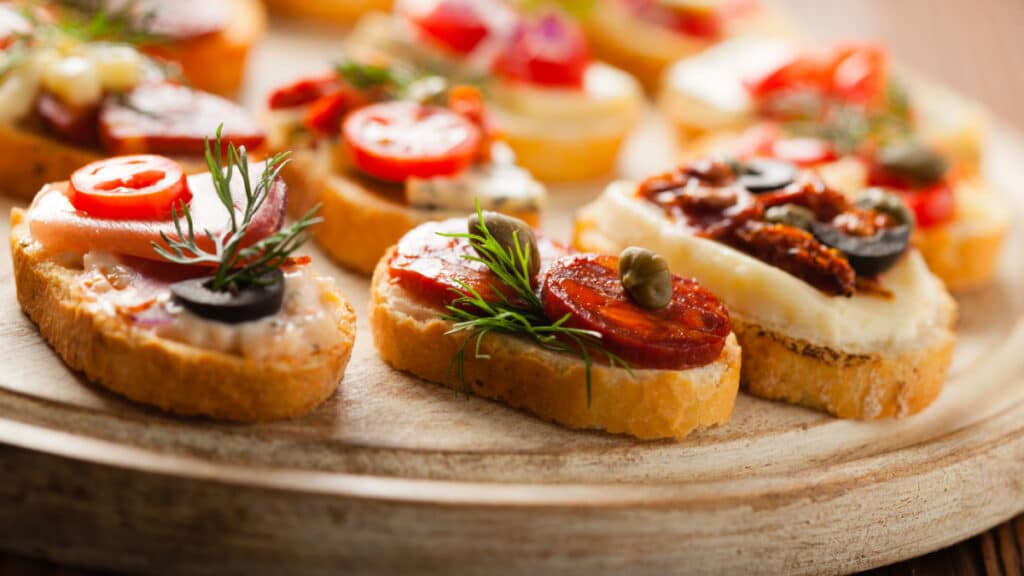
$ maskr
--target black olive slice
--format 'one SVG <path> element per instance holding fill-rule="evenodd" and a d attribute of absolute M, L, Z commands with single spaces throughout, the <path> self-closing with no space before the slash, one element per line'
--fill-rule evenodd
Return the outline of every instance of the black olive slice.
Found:
<path fill-rule="evenodd" d="M 738 177 L 738 182 L 751 192 L 756 194 L 769 192 L 783 188 L 787 186 L 794 181 L 798 174 L 796 167 L 792 164 L 784 161 L 769 159 L 753 159 L 739 164 Z"/>
<path fill-rule="evenodd" d="M 867 237 L 850 235 L 830 224 L 814 221 L 812 225 L 813 234 L 822 243 L 838 250 L 845 256 L 853 269 L 861 276 L 875 276 L 891 268 L 909 246 L 912 226 L 906 224 L 880 230 L 875 235 Z"/>
<path fill-rule="evenodd" d="M 256 320 L 276 313 L 282 306 L 284 291 L 284 278 L 280 270 L 274 270 L 264 275 L 261 283 L 231 290 L 215 291 L 210 288 L 213 281 L 213 276 L 190 279 L 171 284 L 170 290 L 174 300 L 191 312 L 203 318 L 230 324 Z"/>

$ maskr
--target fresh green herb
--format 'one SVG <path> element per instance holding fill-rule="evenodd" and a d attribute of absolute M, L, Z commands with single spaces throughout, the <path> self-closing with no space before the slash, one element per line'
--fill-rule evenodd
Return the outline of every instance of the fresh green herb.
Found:
<path fill-rule="evenodd" d="M 573 17 L 582 18 L 587 16 L 592 13 L 595 8 L 596 0 L 523 0 L 520 5 L 523 10 L 527 12 L 534 12 L 557 7 Z"/>
<path fill-rule="evenodd" d="M 411 81 L 406 72 L 394 66 L 389 66 L 361 63 L 353 60 L 349 60 L 336 65 L 336 70 L 339 76 L 353 87 L 359 90 L 383 90 L 401 92 Z"/>
<path fill-rule="evenodd" d="M 474 354 L 477 359 L 486 359 L 490 357 L 481 352 L 482 340 L 491 333 L 526 336 L 546 350 L 573 354 L 583 359 L 585 366 L 588 407 L 591 402 L 591 352 L 604 354 L 611 364 L 623 367 L 632 375 L 629 365 L 623 359 L 603 348 L 600 333 L 566 326 L 572 315 L 567 314 L 553 322 L 546 316 L 542 303 L 533 290 L 529 272 L 529 259 L 540 255 L 531 255 L 529 248 L 520 243 L 517 235 L 513 235 L 513 246 L 505 247 L 488 230 L 480 207 L 477 201 L 480 234 L 461 233 L 440 235 L 447 237 L 466 239 L 476 247 L 476 253 L 462 255 L 464 259 L 484 264 L 497 278 L 499 282 L 513 291 L 514 297 L 510 298 L 495 286 L 490 286 L 494 298 L 489 300 L 473 287 L 460 281 L 458 289 L 452 289 L 459 296 L 447 307 L 447 312 L 442 318 L 455 324 L 446 334 L 470 332 L 452 360 L 448 375 L 454 373 L 466 391 L 465 368 L 466 346 L 474 339 Z"/>
<path fill-rule="evenodd" d="M 152 31 L 156 16 L 156 11 L 141 9 L 137 0 L 130 0 L 115 9 L 108 7 L 105 2 L 97 0 L 57 0 L 63 9 L 55 26 L 68 35 L 84 42 L 103 41 L 115 41 L 136 44 L 157 44 L 165 42 L 166 38 Z"/>
<path fill-rule="evenodd" d="M 244 248 L 241 244 L 255 216 L 265 201 L 272 185 L 287 162 L 287 153 L 278 154 L 266 161 L 261 177 L 255 185 L 251 182 L 246 147 L 236 148 L 235 144 L 229 144 L 226 151 L 227 165 L 222 161 L 225 155 L 222 146 L 222 124 L 217 131 L 213 146 L 208 139 L 205 144 L 206 160 L 217 196 L 229 214 L 228 231 L 215 235 L 208 230 L 203 231 L 215 248 L 212 252 L 197 246 L 191 211 L 184 202 L 172 209 L 175 238 L 161 232 L 161 238 L 169 249 L 154 241 L 151 246 L 161 257 L 178 264 L 217 264 L 211 289 L 215 291 L 227 290 L 233 286 L 263 285 L 268 273 L 282 266 L 293 252 L 304 243 L 308 236 L 307 229 L 321 221 L 315 215 L 320 206 L 316 206 L 298 221 L 272 235 Z M 230 185 L 237 167 L 245 195 L 245 203 L 240 217 L 236 213 Z"/>
<path fill-rule="evenodd" d="M 878 110 L 812 97 L 801 99 L 799 106 L 785 109 L 782 117 L 790 119 L 783 123 L 783 129 L 790 134 L 820 138 L 833 144 L 840 154 L 850 154 L 863 149 L 868 143 L 879 146 L 908 137 L 913 131 L 906 94 L 895 83 L 890 83 L 885 106 Z"/>

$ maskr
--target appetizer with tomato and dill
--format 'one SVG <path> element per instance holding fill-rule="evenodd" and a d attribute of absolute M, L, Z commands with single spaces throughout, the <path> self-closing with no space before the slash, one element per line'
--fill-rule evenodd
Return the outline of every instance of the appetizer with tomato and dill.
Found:
<path fill-rule="evenodd" d="M 230 96 L 238 92 L 245 78 L 246 64 L 251 48 L 266 32 L 266 14 L 260 0 L 56 0 L 52 3 L 71 13 L 67 16 L 83 21 L 83 28 L 92 26 L 92 35 L 102 30 L 95 25 L 97 15 L 103 18 L 102 40 L 113 41 L 127 40 L 137 45 L 142 51 L 159 59 L 174 63 L 191 86 L 197 89 Z"/>
<path fill-rule="evenodd" d="M 643 104 L 641 88 L 629 73 L 592 59 L 584 33 L 578 24 L 558 11 L 523 13 L 504 0 L 416 0 L 397 3 L 394 14 L 371 14 L 364 17 L 349 38 L 349 49 L 355 54 L 365 51 L 384 53 L 412 63 L 457 82 L 478 84 L 487 97 L 490 111 L 522 165 L 543 181 L 578 181 L 603 176 L 613 170 L 623 141 L 639 120 Z"/>
<path fill-rule="evenodd" d="M 712 154 L 741 159 L 774 158 L 816 170 L 829 185 L 853 198 L 868 186 L 899 194 L 914 212 L 916 224 L 913 239 L 931 269 L 954 291 L 980 287 L 992 279 L 1009 225 L 1008 210 L 1004 202 L 977 173 L 975 152 L 960 158 L 940 142 L 958 139 L 952 133 L 938 140 L 921 126 L 906 96 L 888 76 L 888 55 L 880 46 L 850 44 L 813 57 L 805 53 L 780 65 L 750 84 L 762 119 L 744 130 L 719 132 L 690 142 L 688 153 L 694 157 Z"/>
<path fill-rule="evenodd" d="M 293 191 L 288 210 L 295 216 L 320 202 L 324 223 L 314 234 L 320 245 L 342 265 L 369 275 L 384 252 L 406 232 L 424 221 L 443 219 L 472 210 L 474 198 L 486 209 L 503 212 L 536 224 L 546 199 L 546 189 L 516 162 L 516 158 L 491 124 L 478 89 L 467 86 L 451 86 L 437 76 L 424 76 L 396 64 L 369 64 L 350 61 L 323 75 L 299 80 L 276 90 L 269 96 L 268 123 L 274 148 L 294 150 L 293 162 L 283 173 Z"/>
<path fill-rule="evenodd" d="M 660 255 L 630 247 L 619 256 L 576 252 L 536 233 L 523 221 L 479 209 L 471 218 L 426 223 L 407 233 L 381 260 L 373 276 L 370 321 L 376 345 L 383 359 L 396 368 L 463 391 L 496 400 L 571 428 L 600 429 L 644 439 L 668 438 L 683 439 L 689 432 L 728 421 L 737 395 L 741 353 L 730 327 L 729 314 L 715 296 L 696 282 L 673 275 Z"/>
<path fill-rule="evenodd" d="M 751 393 L 819 409 L 844 418 L 871 419 L 908 416 L 927 407 L 940 393 L 953 354 L 956 304 L 910 243 L 915 218 L 900 196 L 877 189 L 867 190 L 854 201 L 827 186 L 818 175 L 771 158 L 744 162 L 696 161 L 638 183 L 618 181 L 577 214 L 575 244 L 584 250 L 613 251 L 626 246 L 640 246 L 661 253 L 672 268 L 690 272 L 724 301 L 743 352 L 742 382 Z"/>
<path fill-rule="evenodd" d="M 635 75 L 649 91 L 654 92 L 660 86 L 664 69 L 675 61 L 687 58 L 736 37 L 785 37 L 794 35 L 791 24 L 778 9 L 759 0 L 594 0 L 580 13 L 589 38 L 597 55 Z"/>
<path fill-rule="evenodd" d="M 292 256 L 317 220 L 313 211 L 289 226 L 283 226 L 286 186 L 278 175 L 286 159 L 281 154 L 251 166 L 244 147 L 224 146 L 219 137 L 205 152 L 210 173 L 188 176 L 175 160 L 155 155 L 131 155 L 100 160 L 76 170 L 67 181 L 44 185 L 28 210 L 12 210 L 10 242 L 19 304 L 67 365 L 91 381 L 135 401 L 174 413 L 243 422 L 265 421 L 302 415 L 318 406 L 334 392 L 350 356 L 356 329 L 354 311 L 331 280 L 312 273 L 308 257 Z"/>
<path fill-rule="evenodd" d="M 181 85 L 162 63 L 142 54 L 135 45 L 105 41 L 119 25 L 102 11 L 87 22 L 63 19 L 62 12 L 39 6 L 21 11 L 16 4 L 0 4 L 0 121 L 0 178 L 4 180 L 3 193 L 29 199 L 46 183 L 64 179 L 81 166 L 109 155 L 148 153 L 170 156 L 180 161 L 188 173 L 203 169 L 204 138 L 212 137 L 211 127 L 223 122 L 225 140 L 256 153 L 266 140 L 263 130 L 247 112 L 225 99 Z"/>

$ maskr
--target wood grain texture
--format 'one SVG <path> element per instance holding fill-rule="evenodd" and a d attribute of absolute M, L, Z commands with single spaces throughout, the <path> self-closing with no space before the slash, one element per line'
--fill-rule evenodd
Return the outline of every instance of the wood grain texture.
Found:
<path fill-rule="evenodd" d="M 106 566 L 128 572 L 258 573 L 391 573 L 406 569 L 438 573 L 536 572 L 537 564 L 566 573 L 632 572 L 839 573 L 875 567 L 947 546 L 1009 518 L 1024 501 L 1024 357 L 1024 267 L 1015 260 L 1024 244 L 1015 234 L 997 285 L 962 299 L 961 339 L 950 382 L 936 405 L 913 420 L 872 424 L 835 421 L 816 413 L 741 396 L 731 425 L 695 436 L 685 444 L 639 444 L 621 437 L 565 431 L 500 406 L 397 375 L 377 360 L 368 337 L 360 340 L 341 392 L 317 412 L 301 420 L 252 428 L 166 418 L 85 385 L 61 365 L 13 303 L 8 255 L 0 253 L 0 439 L 0 547 L 79 566 Z M 957 547 L 929 554 L 881 573 L 902 573 L 1011 574 L 1020 569 L 1021 526 L 1012 522 Z M 288 69 L 288 77 L 319 68 L 332 57 L 322 48 L 333 38 L 287 28 L 256 51 L 258 60 L 278 73 L 256 75 L 250 105 Z M 1024 149 L 1004 133 L 995 144 L 990 170 L 999 188 L 1013 190 L 1024 175 Z M 566 237 L 572 208 L 595 194 L 596 185 L 558 192 L 545 225 L 556 236 Z M 632 145 L 622 168 L 627 175 L 640 175 L 671 160 L 671 147 Z M 790 0 L 814 18 L 854 22 L 855 2 Z M 321 264 L 321 270 L 337 274 L 365 323 L 366 282 Z M 922 0 L 872 1 L 879 21 Z M 40 566 L 9 555 L 0 565 L 29 573 Z M 1024 197 L 1017 195 L 1015 211 L 1024 213 Z"/>

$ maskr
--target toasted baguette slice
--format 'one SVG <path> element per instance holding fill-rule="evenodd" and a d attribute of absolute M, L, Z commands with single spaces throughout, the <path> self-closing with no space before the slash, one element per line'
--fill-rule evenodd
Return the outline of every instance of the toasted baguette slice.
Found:
<path fill-rule="evenodd" d="M 913 241 L 934 274 L 944 282 L 949 290 L 956 292 L 968 291 L 988 284 L 995 276 L 1000 253 L 1009 228 L 1011 211 L 1000 194 L 992 190 L 983 177 L 968 170 L 968 177 L 959 180 L 954 190 L 956 207 L 954 219 L 948 223 L 914 231 Z M 816 168 L 830 186 L 849 195 L 856 195 L 867 186 L 867 172 L 860 160 L 845 159 Z M 683 157 L 683 161 L 719 154 L 728 154 L 734 147 L 739 134 L 734 131 L 696 138 L 687 148 Z"/>
<path fill-rule="evenodd" d="M 940 393 L 951 361 L 955 340 L 956 304 L 946 295 L 934 312 L 934 318 L 928 323 L 932 328 L 916 339 L 892 342 L 869 349 L 824 345 L 789 336 L 783 329 L 765 326 L 756 319 L 743 317 L 734 310 L 728 301 L 733 328 L 743 352 L 742 384 L 751 394 L 768 399 L 780 400 L 827 412 L 837 417 L 869 420 L 912 415 L 927 407 Z M 602 232 L 597 221 L 586 207 L 578 213 L 574 231 L 574 243 L 579 249 L 614 253 L 624 247 Z M 742 278 L 736 278 L 736 284 L 745 282 Z"/>
<path fill-rule="evenodd" d="M 655 93 L 660 87 L 664 69 L 675 61 L 694 55 L 714 45 L 715 41 L 685 35 L 640 20 L 630 13 L 623 2 L 607 2 L 602 4 L 602 9 L 592 10 L 584 22 L 591 48 L 596 56 L 633 74 L 649 93 Z M 792 23 L 777 7 L 762 7 L 755 13 L 738 19 L 727 27 L 725 39 L 748 36 L 791 37 L 794 33 Z"/>
<path fill-rule="evenodd" d="M 357 20 L 364 13 L 374 11 L 389 11 L 393 0 L 264 0 L 272 15 L 293 18 L 298 18 L 336 24 L 350 24 Z"/>
<path fill-rule="evenodd" d="M 146 47 L 145 51 L 178 63 L 185 77 L 193 87 L 225 96 L 233 96 L 239 91 L 245 79 L 245 71 L 250 50 L 265 34 L 267 26 L 265 8 L 260 0 L 229 0 L 230 10 L 226 27 L 218 32 L 187 39 Z"/>
<path fill-rule="evenodd" d="M 329 169 L 330 162 L 324 154 L 310 149 L 299 149 L 294 152 L 289 163 L 282 172 L 282 176 L 289 185 L 288 212 L 292 217 L 299 217 L 319 202 L 323 224 L 315 228 L 314 236 L 321 247 L 341 265 L 363 274 L 370 275 L 383 253 L 410 230 L 425 221 L 445 219 L 452 215 L 446 211 L 415 209 L 405 204 L 399 194 L 369 180 L 357 180 L 334 174 Z M 538 212 L 511 213 L 535 227 L 539 222 Z"/>
<path fill-rule="evenodd" d="M 299 416 L 314 409 L 334 392 L 348 362 L 356 331 L 354 311 L 339 291 L 324 296 L 332 305 L 340 337 L 337 345 L 285 361 L 258 361 L 202 348 L 163 338 L 135 327 L 124 318 L 92 311 L 74 288 L 82 269 L 68 266 L 67 261 L 49 257 L 42 246 L 31 237 L 21 209 L 12 210 L 10 243 L 19 303 L 47 341 L 71 368 L 83 373 L 88 380 L 133 400 L 181 415 L 199 415 L 237 422 L 259 422 Z"/>
<path fill-rule="evenodd" d="M 720 357 L 708 366 L 687 370 L 634 369 L 632 378 L 626 370 L 595 363 L 592 368 L 592 402 L 588 407 L 584 362 L 577 357 L 546 351 L 521 338 L 493 334 L 486 337 L 480 351 L 491 358 L 478 360 L 473 353 L 466 353 L 465 377 L 469 392 L 496 400 L 571 428 L 601 429 L 613 433 L 629 434 L 642 439 L 674 438 L 680 440 L 692 431 L 727 422 L 732 412 L 739 384 L 740 350 L 735 337 L 730 335 Z M 467 335 L 446 333 L 453 325 L 440 319 L 441 309 L 422 303 L 389 279 L 388 264 L 392 249 L 380 262 L 373 275 L 370 321 L 375 343 L 382 358 L 392 366 L 430 381 L 461 389 L 461 384 L 451 373 L 451 362 Z"/>

